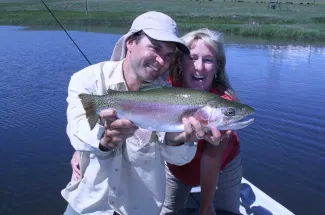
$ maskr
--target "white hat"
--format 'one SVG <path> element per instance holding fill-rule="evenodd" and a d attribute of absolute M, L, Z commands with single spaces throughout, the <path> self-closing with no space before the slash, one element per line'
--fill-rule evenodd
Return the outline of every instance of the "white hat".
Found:
<path fill-rule="evenodd" d="M 111 58 L 112 61 L 116 61 L 121 60 L 126 57 L 126 40 L 132 35 L 137 32 L 142 31 L 151 38 L 160 41 L 175 42 L 177 47 L 184 53 L 189 54 L 189 50 L 187 46 L 178 38 L 178 28 L 176 22 L 172 18 L 167 15 L 163 13 L 154 11 L 150 11 L 139 16 L 134 20 L 130 29 L 128 33 L 122 36 L 116 44 L 113 51 Z"/>

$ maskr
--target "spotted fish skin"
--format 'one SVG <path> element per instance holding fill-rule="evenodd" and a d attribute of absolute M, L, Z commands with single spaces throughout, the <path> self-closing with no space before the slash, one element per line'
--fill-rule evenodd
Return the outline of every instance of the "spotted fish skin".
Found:
<path fill-rule="evenodd" d="M 159 87 L 159 88 L 141 91 L 120 91 L 108 90 L 108 95 L 98 95 L 80 94 L 79 96 L 86 112 L 86 116 L 88 120 L 91 129 L 93 129 L 98 121 L 100 111 L 112 108 L 116 110 L 118 118 L 124 118 L 130 120 L 136 125 L 142 128 L 156 131 L 175 132 L 184 131 L 182 118 L 192 116 L 196 118 L 203 124 L 207 126 L 216 126 L 220 129 L 224 130 L 228 129 L 225 123 L 232 124 L 234 129 L 238 129 L 248 126 L 245 123 L 237 128 L 235 122 L 254 112 L 254 109 L 247 105 L 232 101 L 227 100 L 217 95 L 208 92 L 193 89 L 183 88 Z M 234 112 L 233 116 L 226 116 L 231 108 Z"/>

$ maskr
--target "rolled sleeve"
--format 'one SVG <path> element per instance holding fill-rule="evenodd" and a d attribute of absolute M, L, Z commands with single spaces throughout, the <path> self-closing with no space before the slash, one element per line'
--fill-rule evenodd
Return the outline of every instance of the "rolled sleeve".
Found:
<path fill-rule="evenodd" d="M 190 162 L 194 157 L 196 153 L 197 147 L 197 143 L 195 142 L 186 142 L 183 144 L 179 146 L 171 146 L 166 144 L 165 141 L 165 137 L 166 133 L 164 132 L 157 132 L 157 134 L 159 142 L 160 152 L 165 161 L 172 164 L 180 166 L 184 165 Z"/>
<path fill-rule="evenodd" d="M 68 95 L 67 100 L 68 104 L 67 111 L 67 120 L 68 122 L 66 131 L 71 143 L 75 150 L 80 151 L 86 151 L 101 155 L 107 155 L 112 152 L 104 152 L 99 149 L 99 143 L 104 131 L 104 127 L 98 124 L 91 130 L 87 119 L 85 111 L 81 102 L 78 96 L 80 93 L 94 94 L 96 85 L 92 81 L 94 78 L 88 70 L 89 74 L 81 71 L 81 73 L 74 74 L 71 78 L 68 89 Z"/>

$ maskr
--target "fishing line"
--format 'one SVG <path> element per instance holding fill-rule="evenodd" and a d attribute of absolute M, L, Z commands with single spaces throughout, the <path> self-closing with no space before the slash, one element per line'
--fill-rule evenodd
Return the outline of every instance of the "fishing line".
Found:
<path fill-rule="evenodd" d="M 43 0 L 40 0 L 44 5 L 48 11 L 49 11 L 52 16 L 64 31 L 67 35 L 77 48 L 80 52 L 90 65 L 91 65 L 91 63 L 86 56 L 79 47 L 73 39 L 65 29 L 56 17 L 48 7 Z"/>

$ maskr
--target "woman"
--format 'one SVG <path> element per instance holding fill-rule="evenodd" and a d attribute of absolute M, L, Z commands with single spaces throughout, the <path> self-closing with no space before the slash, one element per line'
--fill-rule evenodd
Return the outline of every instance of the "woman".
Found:
<path fill-rule="evenodd" d="M 161 214 L 174 214 L 184 208 L 192 187 L 201 185 L 200 215 L 206 215 L 215 214 L 214 208 L 234 213 L 239 215 L 239 209 L 240 187 L 242 175 L 242 168 L 239 141 L 235 132 L 228 131 L 223 133 L 222 140 L 218 146 L 208 144 L 206 140 L 199 140 L 197 152 L 193 160 L 189 163 L 183 166 L 172 165 L 167 163 L 166 173 L 167 181 L 166 194 L 164 206 Z M 171 69 L 170 80 L 174 87 L 178 87 L 193 88 L 208 91 L 230 100 L 238 100 L 228 81 L 225 69 L 226 58 L 225 55 L 222 34 L 208 29 L 198 29 L 200 30 L 190 32 L 181 38 L 190 49 L 190 56 L 177 56 L 174 68 Z"/>
<path fill-rule="evenodd" d="M 200 185 L 201 189 L 200 212 L 201 215 L 210 215 L 215 214 L 214 208 L 235 213 L 239 213 L 239 208 L 240 186 L 242 174 L 242 169 L 240 153 L 239 141 L 235 132 L 228 131 L 223 133 L 220 143 L 216 146 L 203 139 L 198 142 L 198 147 L 197 152 L 193 160 L 189 163 L 183 166 L 177 166 L 166 163 L 166 196 L 163 208 L 161 214 L 174 214 L 184 208 L 192 187 Z M 227 77 L 225 70 L 225 65 L 226 61 L 222 34 L 208 29 L 198 29 L 200 30 L 190 32 L 181 38 L 189 48 L 191 52 L 189 56 L 182 56 L 178 52 L 169 77 L 170 83 L 175 87 L 183 87 L 209 91 L 230 100 L 238 100 L 229 83 Z M 74 176 L 78 178 L 80 174 L 78 157 L 75 153 L 71 161 Z M 218 184 L 218 190 L 215 189 Z"/>

